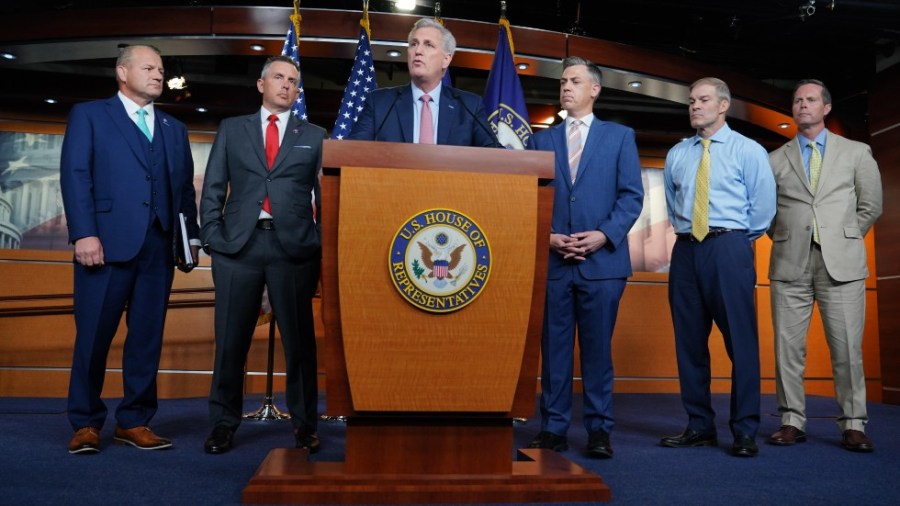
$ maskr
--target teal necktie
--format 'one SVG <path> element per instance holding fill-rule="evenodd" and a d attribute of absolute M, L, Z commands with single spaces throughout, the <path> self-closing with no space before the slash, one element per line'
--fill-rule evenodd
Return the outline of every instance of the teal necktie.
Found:
<path fill-rule="evenodd" d="M 137 126 L 144 134 L 148 140 L 152 141 L 152 133 L 151 133 L 145 118 L 148 112 L 142 108 L 137 110 L 138 117 Z"/>

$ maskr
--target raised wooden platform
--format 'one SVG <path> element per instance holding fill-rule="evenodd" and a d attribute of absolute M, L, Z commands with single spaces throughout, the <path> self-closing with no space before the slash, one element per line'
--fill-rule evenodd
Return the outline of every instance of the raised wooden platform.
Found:
<path fill-rule="evenodd" d="M 605 502 L 611 499 L 610 489 L 599 476 L 590 472 L 552 451 L 536 449 L 519 450 L 519 461 L 513 462 L 511 472 L 487 474 L 369 474 L 348 473 L 344 462 L 309 462 L 307 450 L 296 449 L 276 449 L 271 451 L 243 491 L 241 500 L 245 504 L 414 504 L 465 503 L 556 502 Z"/>

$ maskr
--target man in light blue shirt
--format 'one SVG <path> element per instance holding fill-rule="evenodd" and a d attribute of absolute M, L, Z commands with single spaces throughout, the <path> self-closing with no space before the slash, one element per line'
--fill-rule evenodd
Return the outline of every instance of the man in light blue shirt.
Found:
<path fill-rule="evenodd" d="M 713 321 L 720 330 L 733 365 L 731 410 L 729 424 L 734 440 L 731 451 L 735 456 L 752 457 L 759 453 L 755 440 L 760 420 L 760 378 L 757 321 L 754 300 L 756 276 L 752 241 L 765 233 L 775 213 L 776 188 L 765 149 L 754 141 L 730 129 L 725 120 L 731 99 L 727 84 L 717 78 L 702 78 L 690 86 L 689 112 L 691 124 L 698 131 L 696 135 L 675 145 L 667 155 L 664 177 L 669 217 L 678 236 L 672 254 L 669 283 L 669 300 L 672 313 L 682 401 L 689 418 L 687 428 L 680 435 L 663 438 L 660 444 L 667 447 L 717 446 L 717 437 L 713 412 L 710 402 L 710 361 L 708 341 Z"/>

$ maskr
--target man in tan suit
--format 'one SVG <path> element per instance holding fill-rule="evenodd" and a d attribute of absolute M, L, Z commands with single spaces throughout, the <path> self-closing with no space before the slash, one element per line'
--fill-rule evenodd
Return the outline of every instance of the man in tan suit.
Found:
<path fill-rule="evenodd" d="M 837 423 L 842 432 L 842 446 L 850 451 L 871 452 L 874 446 L 864 432 L 867 423 L 865 381 L 862 359 L 862 343 L 865 315 L 865 279 L 868 275 L 864 237 L 882 211 L 882 191 L 879 170 L 868 146 L 834 134 L 825 128 L 825 117 L 831 110 L 831 95 L 821 81 L 804 79 L 795 86 L 792 109 L 793 118 L 798 127 L 798 136 L 770 154 L 770 161 L 777 184 L 777 213 L 768 232 L 773 241 L 770 263 L 772 317 L 775 331 L 776 389 L 782 425 L 767 442 L 785 447 L 806 440 L 804 377 L 807 333 L 814 302 L 818 303 L 831 356 L 836 397 L 841 410 Z"/>

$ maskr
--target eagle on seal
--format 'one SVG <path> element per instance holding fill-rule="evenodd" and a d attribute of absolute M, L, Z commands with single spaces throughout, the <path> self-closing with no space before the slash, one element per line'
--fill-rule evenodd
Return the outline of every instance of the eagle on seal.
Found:
<path fill-rule="evenodd" d="M 422 253 L 422 262 L 430 271 L 427 276 L 429 278 L 446 279 L 454 279 L 451 271 L 457 267 L 461 259 L 462 251 L 467 244 L 459 245 L 451 251 L 449 261 L 445 259 L 431 259 L 434 254 L 430 247 L 420 241 L 417 241 Z"/>

